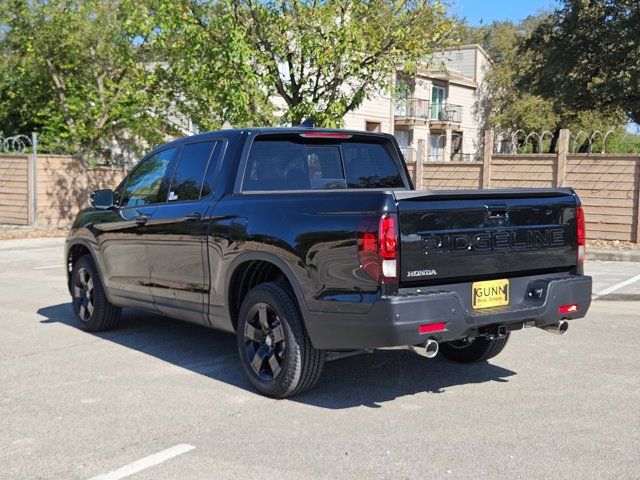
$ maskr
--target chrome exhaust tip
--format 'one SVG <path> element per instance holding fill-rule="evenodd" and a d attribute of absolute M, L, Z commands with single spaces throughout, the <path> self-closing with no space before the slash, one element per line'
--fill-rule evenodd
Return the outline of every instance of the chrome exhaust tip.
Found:
<path fill-rule="evenodd" d="M 567 319 L 563 319 L 558 322 L 554 324 L 538 327 L 548 332 L 559 335 L 563 335 L 568 329 L 569 325 Z"/>
<path fill-rule="evenodd" d="M 433 358 L 438 354 L 439 350 L 439 344 L 436 340 L 430 339 L 425 343 L 424 349 L 425 355 L 428 358 Z"/>
<path fill-rule="evenodd" d="M 439 350 L 439 344 L 436 340 L 432 339 L 428 339 L 424 344 L 417 345 L 413 345 L 409 346 L 411 350 L 421 356 L 428 358 L 434 358 L 438 354 Z"/>

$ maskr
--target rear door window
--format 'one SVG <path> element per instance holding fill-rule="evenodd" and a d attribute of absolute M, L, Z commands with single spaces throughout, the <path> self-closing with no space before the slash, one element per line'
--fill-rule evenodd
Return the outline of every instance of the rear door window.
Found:
<path fill-rule="evenodd" d="M 279 138 L 273 139 L 256 139 L 252 145 L 243 180 L 243 191 L 283 191 L 358 188 L 404 188 L 403 181 L 392 157 L 383 144 L 360 142 L 342 142 L 338 144 L 318 143 L 304 143 L 300 141 Z"/>
<path fill-rule="evenodd" d="M 175 168 L 169 191 L 168 202 L 191 200 L 196 200 L 203 196 L 210 194 L 213 190 L 213 184 L 215 180 L 215 173 L 217 169 L 217 159 L 214 151 L 218 142 L 212 141 L 190 143 L 185 145 Z"/>
<path fill-rule="evenodd" d="M 213 194 L 218 173 L 218 168 L 222 157 L 222 153 L 224 149 L 225 142 L 223 141 L 216 141 L 206 171 L 201 190 L 201 198 Z"/>

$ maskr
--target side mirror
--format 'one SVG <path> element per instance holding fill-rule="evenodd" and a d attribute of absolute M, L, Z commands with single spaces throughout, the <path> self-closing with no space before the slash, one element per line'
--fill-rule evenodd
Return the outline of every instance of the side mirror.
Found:
<path fill-rule="evenodd" d="M 94 208 L 104 210 L 110 209 L 114 207 L 114 192 L 110 189 L 102 189 L 94 191 L 91 195 L 91 203 Z"/>

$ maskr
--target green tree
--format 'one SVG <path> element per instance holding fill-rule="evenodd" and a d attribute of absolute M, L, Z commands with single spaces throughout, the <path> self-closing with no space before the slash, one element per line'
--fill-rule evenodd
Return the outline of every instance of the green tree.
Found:
<path fill-rule="evenodd" d="M 138 18 L 140 11 L 136 0 L 7 0 L 0 7 L 0 98 L 0 129 L 6 133 L 38 130 L 44 147 L 51 151 L 80 154 L 88 159 L 102 157 L 115 147 L 136 152 L 145 144 L 159 141 L 169 129 L 158 112 L 159 84 L 148 64 L 154 37 L 152 30 L 146 33 Z"/>
<path fill-rule="evenodd" d="M 545 98 L 562 97 L 566 106 L 576 111 L 589 111 L 595 109 L 621 109 L 636 123 L 640 123 L 640 8 L 637 0 L 564 0 L 563 5 L 537 26 L 521 48 L 531 56 L 531 63 L 520 80 L 520 85 L 525 85 L 535 93 Z"/>
<path fill-rule="evenodd" d="M 428 57 L 430 52 L 448 45 L 456 37 L 455 21 L 446 16 L 443 4 L 436 0 L 309 1 L 289 0 L 256 1 L 250 0 L 207 2 L 192 0 L 180 3 L 175 9 L 173 28 L 164 28 L 166 44 L 173 52 L 167 69 L 169 81 L 173 80 L 177 86 L 174 95 L 182 109 L 201 122 L 244 124 L 257 121 L 299 124 L 304 118 L 313 117 L 323 126 L 339 126 L 345 114 L 357 108 L 367 98 L 379 91 L 391 91 L 396 71 L 399 65 L 410 71 L 418 61 Z M 273 98 L 281 99 L 274 111 Z"/>
<path fill-rule="evenodd" d="M 480 90 L 480 105 L 491 126 L 499 130 L 522 130 L 527 133 L 550 131 L 557 140 L 560 128 L 568 128 L 575 132 L 582 130 L 592 132 L 597 130 L 602 131 L 621 124 L 625 119 L 622 109 L 611 106 L 585 109 L 577 109 L 567 101 L 563 92 L 551 90 L 544 95 L 532 88 L 523 78 L 524 73 L 543 68 L 528 47 L 532 33 L 549 18 L 546 13 L 528 18 L 517 24 L 508 21 L 496 23 L 467 31 L 468 41 L 477 42 L 483 45 L 493 60 L 492 68 L 487 74 L 485 83 Z M 530 138 L 533 144 L 526 146 L 540 152 L 544 148 L 552 151 L 555 147 L 555 140 L 545 145 L 538 145 L 536 138 Z"/>
<path fill-rule="evenodd" d="M 518 45 L 531 29 L 531 25 L 536 22 L 536 18 L 529 18 L 519 25 L 508 21 L 504 22 L 495 22 L 476 31 L 476 38 L 488 52 L 494 62 L 486 77 L 486 83 L 482 92 L 485 103 L 486 113 L 492 126 L 499 129 L 509 129 L 541 132 L 547 130 L 554 130 L 561 120 L 551 101 L 546 101 L 524 89 L 514 89 L 519 73 L 527 62 L 527 56 L 518 52 Z"/>
<path fill-rule="evenodd" d="M 235 2 L 230 1 L 172 0 L 145 0 L 144 14 L 141 18 L 145 30 L 159 33 L 155 39 L 156 52 L 153 70 L 165 93 L 164 109 L 193 120 L 201 130 L 215 130 L 227 125 L 241 126 L 270 124 L 273 120 L 273 105 L 269 98 L 270 90 L 255 60 L 256 52 L 248 37 L 248 14 Z"/>

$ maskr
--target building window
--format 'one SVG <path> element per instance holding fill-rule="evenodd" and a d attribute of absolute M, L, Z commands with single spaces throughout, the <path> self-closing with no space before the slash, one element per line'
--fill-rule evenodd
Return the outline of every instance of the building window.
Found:
<path fill-rule="evenodd" d="M 452 132 L 451 149 L 451 159 L 458 161 L 465 161 L 465 156 L 463 153 L 463 132 Z"/>
<path fill-rule="evenodd" d="M 444 161 L 444 146 L 446 134 L 442 133 L 431 133 L 429 137 L 429 148 L 428 161 Z"/>
<path fill-rule="evenodd" d="M 436 120 L 443 120 L 445 112 L 445 87 L 433 86 L 432 85 L 431 105 L 431 119 Z"/>
<path fill-rule="evenodd" d="M 396 129 L 394 133 L 394 137 L 395 136 L 401 151 L 405 158 L 408 159 L 409 154 L 410 136 L 410 132 L 407 130 L 400 130 Z"/>
<path fill-rule="evenodd" d="M 381 132 L 381 122 L 374 122 L 366 121 L 365 124 L 365 130 L 368 132 Z"/>

